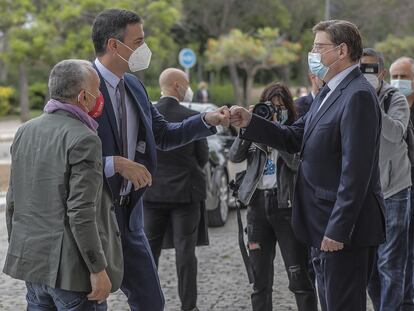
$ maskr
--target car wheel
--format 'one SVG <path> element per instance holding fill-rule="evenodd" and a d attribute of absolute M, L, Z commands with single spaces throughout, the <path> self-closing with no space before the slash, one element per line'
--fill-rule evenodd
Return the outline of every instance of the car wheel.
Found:
<path fill-rule="evenodd" d="M 224 226 L 227 220 L 228 216 L 229 209 L 228 204 L 229 198 L 228 183 L 228 179 L 226 174 L 223 170 L 219 170 L 216 174 L 217 174 L 214 179 L 216 182 L 215 193 L 213 194 L 216 199 L 214 201 L 215 205 L 215 209 L 208 210 L 208 220 L 209 226 L 213 227 L 217 227 Z"/>

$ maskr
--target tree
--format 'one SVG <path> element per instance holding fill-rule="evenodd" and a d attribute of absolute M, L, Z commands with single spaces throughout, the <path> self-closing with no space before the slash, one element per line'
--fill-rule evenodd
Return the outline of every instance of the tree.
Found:
<path fill-rule="evenodd" d="M 102 10 L 112 7 L 122 7 L 139 13 L 147 23 L 145 27 L 149 45 L 154 55 L 151 70 L 157 77 L 162 68 L 171 63 L 171 52 L 177 49 L 175 43 L 169 34 L 169 29 L 180 17 L 180 8 L 181 0 L 120 0 L 116 1 L 104 0 L 13 0 L 0 0 L 1 7 L 6 9 L 0 12 L 0 33 L 2 39 L 6 44 L 0 54 L 0 59 L 9 66 L 17 68 L 19 72 L 19 97 L 22 121 L 27 121 L 29 111 L 28 72 L 33 65 L 42 66 L 47 73 L 55 63 L 63 59 L 72 58 L 77 58 L 93 60 L 94 52 L 91 40 L 91 26 L 96 15 Z"/>
<path fill-rule="evenodd" d="M 260 69 L 269 69 L 283 66 L 298 60 L 298 53 L 300 49 L 300 45 L 286 40 L 279 33 L 279 29 L 265 28 L 259 28 L 256 34 L 252 35 L 247 34 L 237 29 L 232 30 L 229 34 L 222 36 L 218 39 L 210 39 L 208 43 L 207 57 L 210 65 L 214 68 L 221 68 L 225 66 L 229 66 L 231 72 L 234 68 L 238 68 L 242 70 L 246 73 L 246 83 L 244 87 L 244 100 L 242 101 L 240 97 L 240 85 L 238 77 L 232 77 L 232 81 L 236 102 L 238 104 L 242 103 L 247 106 L 250 99 L 255 76 Z"/>
<path fill-rule="evenodd" d="M 379 42 L 375 45 L 375 49 L 383 53 L 386 61 L 386 65 L 389 66 L 393 61 L 402 56 L 413 57 L 414 53 L 414 36 L 398 37 L 393 36 L 389 35 L 385 41 Z"/>

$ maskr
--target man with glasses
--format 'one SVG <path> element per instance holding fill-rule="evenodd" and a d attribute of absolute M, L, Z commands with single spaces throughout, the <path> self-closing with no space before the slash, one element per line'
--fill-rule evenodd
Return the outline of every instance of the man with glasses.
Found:
<path fill-rule="evenodd" d="M 366 289 L 371 273 L 377 248 L 385 239 L 383 210 L 384 204 L 381 190 L 379 168 L 378 164 L 381 126 L 381 113 L 375 91 L 361 73 L 358 64 L 362 54 L 362 40 L 358 28 L 350 22 L 337 20 L 319 22 L 313 29 L 315 36 L 313 49 L 308 56 L 309 70 L 325 82 L 325 86 L 321 89 L 307 114 L 290 126 L 276 124 L 252 114 L 242 107 L 232 107 L 230 121 L 234 125 L 242 128 L 240 137 L 293 153 L 300 152 L 300 159 L 294 197 L 292 220 L 294 232 L 299 240 L 311 247 L 312 259 L 317 277 L 318 291 L 323 311 L 366 311 Z"/>

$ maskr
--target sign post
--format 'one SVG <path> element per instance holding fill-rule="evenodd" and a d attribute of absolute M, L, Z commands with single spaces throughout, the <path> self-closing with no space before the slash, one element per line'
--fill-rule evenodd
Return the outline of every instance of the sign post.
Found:
<path fill-rule="evenodd" d="M 183 48 L 179 53 L 179 61 L 180 65 L 184 68 L 186 73 L 189 79 L 189 74 L 190 73 L 189 69 L 193 67 L 196 63 L 196 55 L 194 51 L 188 48 Z"/>

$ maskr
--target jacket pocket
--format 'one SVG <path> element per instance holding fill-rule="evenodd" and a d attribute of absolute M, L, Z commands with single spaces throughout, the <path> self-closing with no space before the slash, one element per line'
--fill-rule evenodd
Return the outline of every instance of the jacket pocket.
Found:
<path fill-rule="evenodd" d="M 315 191 L 315 195 L 317 198 L 333 202 L 335 202 L 337 198 L 337 193 L 333 191 L 332 191 L 317 187 Z"/>

